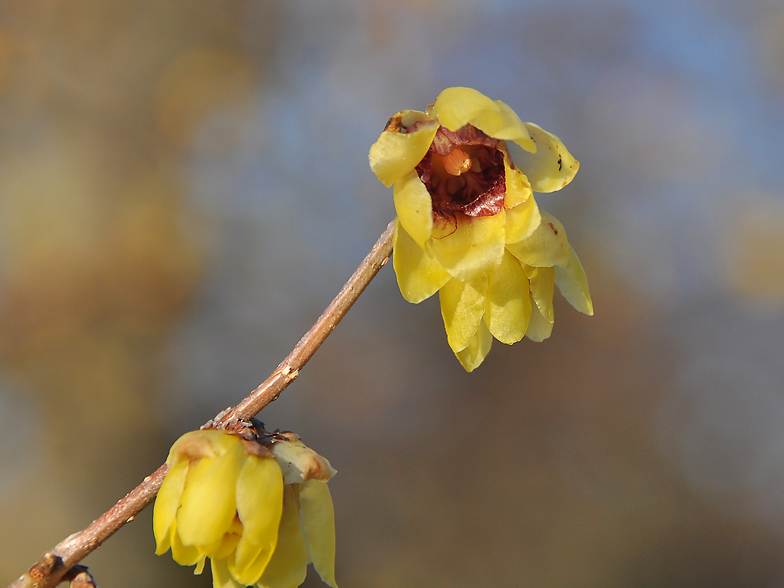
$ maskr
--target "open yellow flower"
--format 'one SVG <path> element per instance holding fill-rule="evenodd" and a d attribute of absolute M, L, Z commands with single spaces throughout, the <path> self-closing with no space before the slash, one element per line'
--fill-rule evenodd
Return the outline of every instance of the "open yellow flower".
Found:
<path fill-rule="evenodd" d="M 185 434 L 172 447 L 167 462 L 170 466 L 155 502 L 153 525 L 159 555 L 171 549 L 173 560 L 182 565 L 196 565 L 195 573 L 200 574 L 210 557 L 214 588 L 237 588 L 256 584 L 261 588 L 294 588 L 304 582 L 307 564 L 312 562 L 325 583 L 337 588 L 334 576 L 335 538 L 332 502 L 326 483 L 335 472 L 326 460 L 304 446 L 294 434 L 265 434 L 259 438 L 247 438 L 217 430 L 201 430 Z"/>
<path fill-rule="evenodd" d="M 510 345 L 525 336 L 540 341 L 549 336 L 552 325 L 552 290 L 556 282 L 564 295 L 578 310 L 593 314 L 583 267 L 569 246 L 561 223 L 539 211 L 532 191 L 553 192 L 570 183 L 580 165 L 557 137 L 533 123 L 523 123 L 504 102 L 494 101 L 471 88 L 447 88 L 425 112 L 406 110 L 394 115 L 369 153 L 371 169 L 387 187 L 392 186 L 398 218 L 395 225 L 393 263 L 403 297 L 416 304 L 438 291 L 449 344 L 466 370 L 471 371 L 483 362 L 494 338 Z"/>

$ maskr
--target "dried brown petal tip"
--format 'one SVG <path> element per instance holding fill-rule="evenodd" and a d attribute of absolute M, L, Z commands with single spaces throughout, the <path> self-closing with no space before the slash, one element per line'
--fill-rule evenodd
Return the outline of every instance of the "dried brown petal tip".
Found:
<path fill-rule="evenodd" d="M 273 456 L 269 449 L 256 440 L 249 440 L 243 439 L 243 448 L 246 454 L 261 458 L 272 458 Z"/>
<path fill-rule="evenodd" d="M 399 132 L 402 128 L 402 117 L 401 113 L 397 113 L 391 117 L 387 122 L 384 128 L 384 131 Z"/>
<path fill-rule="evenodd" d="M 321 456 L 303 444 L 295 434 L 287 432 L 279 435 L 278 439 L 269 447 L 276 459 L 283 473 L 285 484 L 295 484 L 304 482 L 309 480 L 328 481 L 336 472 L 327 459 Z"/>

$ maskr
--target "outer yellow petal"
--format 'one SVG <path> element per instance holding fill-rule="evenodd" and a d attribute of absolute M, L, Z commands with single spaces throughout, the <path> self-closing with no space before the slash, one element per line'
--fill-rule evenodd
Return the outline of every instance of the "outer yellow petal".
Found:
<path fill-rule="evenodd" d="M 431 196 L 416 173 L 412 171 L 401 179 L 395 182 L 393 193 L 394 201 L 400 224 L 405 228 L 407 232 L 420 247 L 424 249 L 426 241 L 430 238 L 433 229 L 432 206 Z"/>
<path fill-rule="evenodd" d="M 196 564 L 195 563 L 194 575 L 201 575 L 205 566 L 206 561 L 207 557 L 206 555 L 202 555 L 202 556 Z"/>
<path fill-rule="evenodd" d="M 460 87 L 454 87 L 443 90 L 439 95 L 433 105 L 432 114 L 437 117 L 440 123 L 451 131 L 455 131 L 467 124 L 472 124 L 488 135 L 497 139 L 518 141 L 523 145 L 528 145 L 529 150 L 536 151 L 536 146 L 531 139 L 527 128 L 509 106 L 500 101 L 494 101 L 472 88 Z"/>
<path fill-rule="evenodd" d="M 181 506 L 177 514 L 178 532 L 185 546 L 193 545 L 202 546 L 210 545 L 220 540 L 230 527 L 236 513 L 235 498 L 235 490 L 237 477 L 246 458 L 242 445 L 238 443 L 223 456 L 212 459 L 204 458 L 190 468 L 181 500 Z"/>
<path fill-rule="evenodd" d="M 184 487 L 188 468 L 188 462 L 182 462 L 170 468 L 165 477 L 155 501 L 153 515 L 153 528 L 156 541 L 156 554 L 160 555 L 164 553 L 170 548 L 171 540 L 169 531 L 175 519 Z"/>
<path fill-rule="evenodd" d="M 512 109 L 502 101 L 495 100 L 496 110 L 489 109 L 481 111 L 474 117 L 469 122 L 491 137 L 504 140 L 514 141 L 533 153 L 537 151 L 537 145 L 531 138 L 527 128 Z"/>
<path fill-rule="evenodd" d="M 200 548 L 203 554 L 214 559 L 223 559 L 227 557 L 235 551 L 242 535 L 242 525 L 235 519 L 232 524 L 230 531 L 225 534 L 221 540 L 211 545 Z M 238 527 L 235 532 L 234 526 Z"/>
<path fill-rule="evenodd" d="M 283 478 L 281 469 L 274 458 L 262 458 L 251 455 L 247 457 L 237 479 L 236 492 L 236 506 L 238 515 L 243 527 L 243 538 L 247 537 L 255 544 L 273 551 L 277 537 L 277 532 L 283 505 Z"/>
<path fill-rule="evenodd" d="M 534 191 L 547 193 L 559 190 L 571 182 L 579 168 L 579 163 L 570 153 L 558 137 L 544 130 L 532 123 L 524 123 L 538 149 L 534 154 L 526 151 L 526 145 L 520 142 L 511 143 L 506 146 L 514 162 L 528 178 Z M 516 145 L 523 148 L 517 150 Z"/>
<path fill-rule="evenodd" d="M 337 588 L 334 571 L 335 549 L 335 536 L 334 513 L 331 496 L 326 483 L 315 480 L 309 480 L 300 485 L 300 505 L 302 529 L 309 557 L 322 580 L 333 588 Z"/>
<path fill-rule="evenodd" d="M 555 282 L 558 286 L 562 294 L 573 307 L 579 311 L 591 316 L 594 314 L 593 306 L 588 287 L 586 275 L 578 257 L 574 250 L 570 247 L 570 254 L 568 262 L 564 267 L 555 266 Z"/>
<path fill-rule="evenodd" d="M 244 585 L 248 586 L 256 583 L 262 575 L 272 556 L 273 552 L 269 549 L 255 544 L 243 535 L 238 544 L 237 548 L 233 555 L 227 559 L 228 566 L 232 576 L 239 582 Z"/>
<path fill-rule="evenodd" d="M 448 273 L 461 281 L 470 281 L 494 269 L 500 265 L 504 253 L 506 213 L 502 209 L 497 215 L 484 217 L 469 217 L 456 212 L 457 228 L 452 234 L 439 239 L 433 238 L 428 242 L 434 255 Z"/>
<path fill-rule="evenodd" d="M 540 342 L 550 337 L 553 327 L 554 322 L 550 322 L 543 317 L 536 304 L 532 303 L 532 309 L 531 318 L 528 329 L 526 333 L 527 338 L 535 342 Z"/>
<path fill-rule="evenodd" d="M 374 145 L 370 148 L 369 157 L 370 167 L 382 183 L 389 187 L 396 181 L 414 169 L 427 153 L 439 126 L 438 121 L 434 120 L 428 121 L 420 125 L 415 131 L 408 133 L 393 129 L 401 122 L 410 124 L 414 122 L 412 114 L 421 114 L 420 121 L 427 117 L 422 113 L 415 113 L 415 111 L 401 111 L 391 118 L 392 130 L 385 130 Z M 396 119 L 401 116 L 401 120 Z"/>
<path fill-rule="evenodd" d="M 213 580 L 213 588 L 246 588 L 233 578 L 229 570 L 227 559 L 212 559 L 211 564 Z"/>
<path fill-rule="evenodd" d="M 455 352 L 465 349 L 470 343 L 481 323 L 485 310 L 488 281 L 486 276 L 482 276 L 479 280 L 465 283 L 455 279 L 450 280 L 439 292 L 442 314 L 450 347 Z"/>
<path fill-rule="evenodd" d="M 520 262 L 507 252 L 500 266 L 489 275 L 489 280 L 484 321 L 492 335 L 501 342 L 507 344 L 512 344 L 522 339 L 528 327 L 531 313 L 528 278 Z"/>
<path fill-rule="evenodd" d="M 511 209 L 527 201 L 532 195 L 532 190 L 527 178 L 518 169 L 510 167 L 508 157 L 504 157 L 505 170 L 506 190 L 504 205 L 505 209 Z"/>
<path fill-rule="evenodd" d="M 223 455 L 241 441 L 238 437 L 218 430 L 198 430 L 189 432 L 181 436 L 173 445 L 168 456 L 167 463 L 173 466 L 180 462 L 204 457 L 213 458 Z"/>
<path fill-rule="evenodd" d="M 461 364 L 467 372 L 471 372 L 481 364 L 491 349 L 493 337 L 484 322 L 482 321 L 477 332 L 467 347 L 463 350 L 455 354 Z"/>
<path fill-rule="evenodd" d="M 399 220 L 396 220 L 393 238 L 393 264 L 401 293 L 406 300 L 413 303 L 418 303 L 430 297 L 444 285 L 451 277 L 436 259 L 421 249 L 400 225 Z"/>
<path fill-rule="evenodd" d="M 566 232 L 561 223 L 546 211 L 540 211 L 542 219 L 536 230 L 527 238 L 519 242 L 507 244 L 507 249 L 524 264 L 535 267 L 547 267 L 555 265 L 565 266 L 568 262 L 570 251 Z"/>
<path fill-rule="evenodd" d="M 507 245 L 511 243 L 516 243 L 528 238 L 540 225 L 542 218 L 539 208 L 533 196 L 532 196 L 523 203 L 513 208 L 506 210 L 506 217 L 505 236 Z"/>
<path fill-rule="evenodd" d="M 455 131 L 469 123 L 473 119 L 485 111 L 496 112 L 500 109 L 494 101 L 474 89 L 465 87 L 452 87 L 442 91 L 433 104 L 432 114 L 437 117 L 440 123 L 451 131 Z"/>
<path fill-rule="evenodd" d="M 170 528 L 171 544 L 172 557 L 179 565 L 188 566 L 196 564 L 201 560 L 204 555 L 198 546 L 184 546 L 177 531 L 177 523 L 175 519 Z"/>
<path fill-rule="evenodd" d="M 284 495 L 284 504 L 278 536 L 278 544 L 268 565 L 258 583 L 259 588 L 297 588 L 306 579 L 308 558 L 304 540 L 300 526 L 300 519 L 295 486 L 286 484 Z"/>
<path fill-rule="evenodd" d="M 554 292 L 554 267 L 547 267 L 535 268 L 530 266 L 526 268 L 530 282 L 530 286 L 531 296 L 543 318 L 552 324 L 554 321 L 553 296 Z"/>

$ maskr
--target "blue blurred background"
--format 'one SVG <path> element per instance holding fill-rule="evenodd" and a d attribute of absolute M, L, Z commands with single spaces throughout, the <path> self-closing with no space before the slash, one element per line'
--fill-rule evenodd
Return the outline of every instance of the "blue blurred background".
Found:
<path fill-rule="evenodd" d="M 0 7 L 0 583 L 10 583 L 56 542 L 87 525 L 162 462 L 172 441 L 237 401 L 269 374 L 321 312 L 394 216 L 392 198 L 367 167 L 367 152 L 394 111 L 425 108 L 445 86 L 472 86 L 561 137 L 583 166 L 570 187 L 537 200 L 564 223 L 588 273 L 597 316 L 586 318 L 558 299 L 552 340 L 495 347 L 481 369 L 465 375 L 446 344 L 437 299 L 409 306 L 398 293 L 391 267 L 385 268 L 294 384 L 260 416 L 270 428 L 295 430 L 340 471 L 331 483 L 338 525 L 337 575 L 342 587 L 775 587 L 784 585 L 784 7 L 780 0 L 400 0 L 114 0 L 6 0 Z M 102 586 L 210 586 L 155 551 L 148 510 L 85 561 Z"/>

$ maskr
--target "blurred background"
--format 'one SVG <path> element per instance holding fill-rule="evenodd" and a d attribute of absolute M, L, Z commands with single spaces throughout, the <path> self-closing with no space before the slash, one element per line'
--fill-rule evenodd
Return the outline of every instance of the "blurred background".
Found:
<path fill-rule="evenodd" d="M 0 14 L 0 585 L 8 584 L 64 537 L 86 526 L 162 462 L 172 441 L 236 402 L 268 375 L 323 310 L 395 214 L 391 195 L 370 172 L 366 154 L 391 114 L 403 108 L 423 109 L 448 85 L 472 86 L 561 137 L 583 166 L 570 187 L 537 200 L 564 223 L 588 273 L 597 316 L 581 316 L 558 297 L 553 338 L 543 343 L 498 344 L 475 373 L 465 374 L 447 346 L 436 297 L 416 306 L 405 303 L 387 266 L 282 398 L 260 415 L 270 428 L 295 430 L 340 471 L 331 484 L 338 525 L 337 573 L 342 587 L 784 587 L 784 7 L 780 0 L 165 0 L 3 0 Z M 211 586 L 210 576 L 194 577 L 167 557 L 155 557 L 149 509 L 86 560 L 100 586 Z M 306 586 L 320 586 L 312 571 Z"/>

